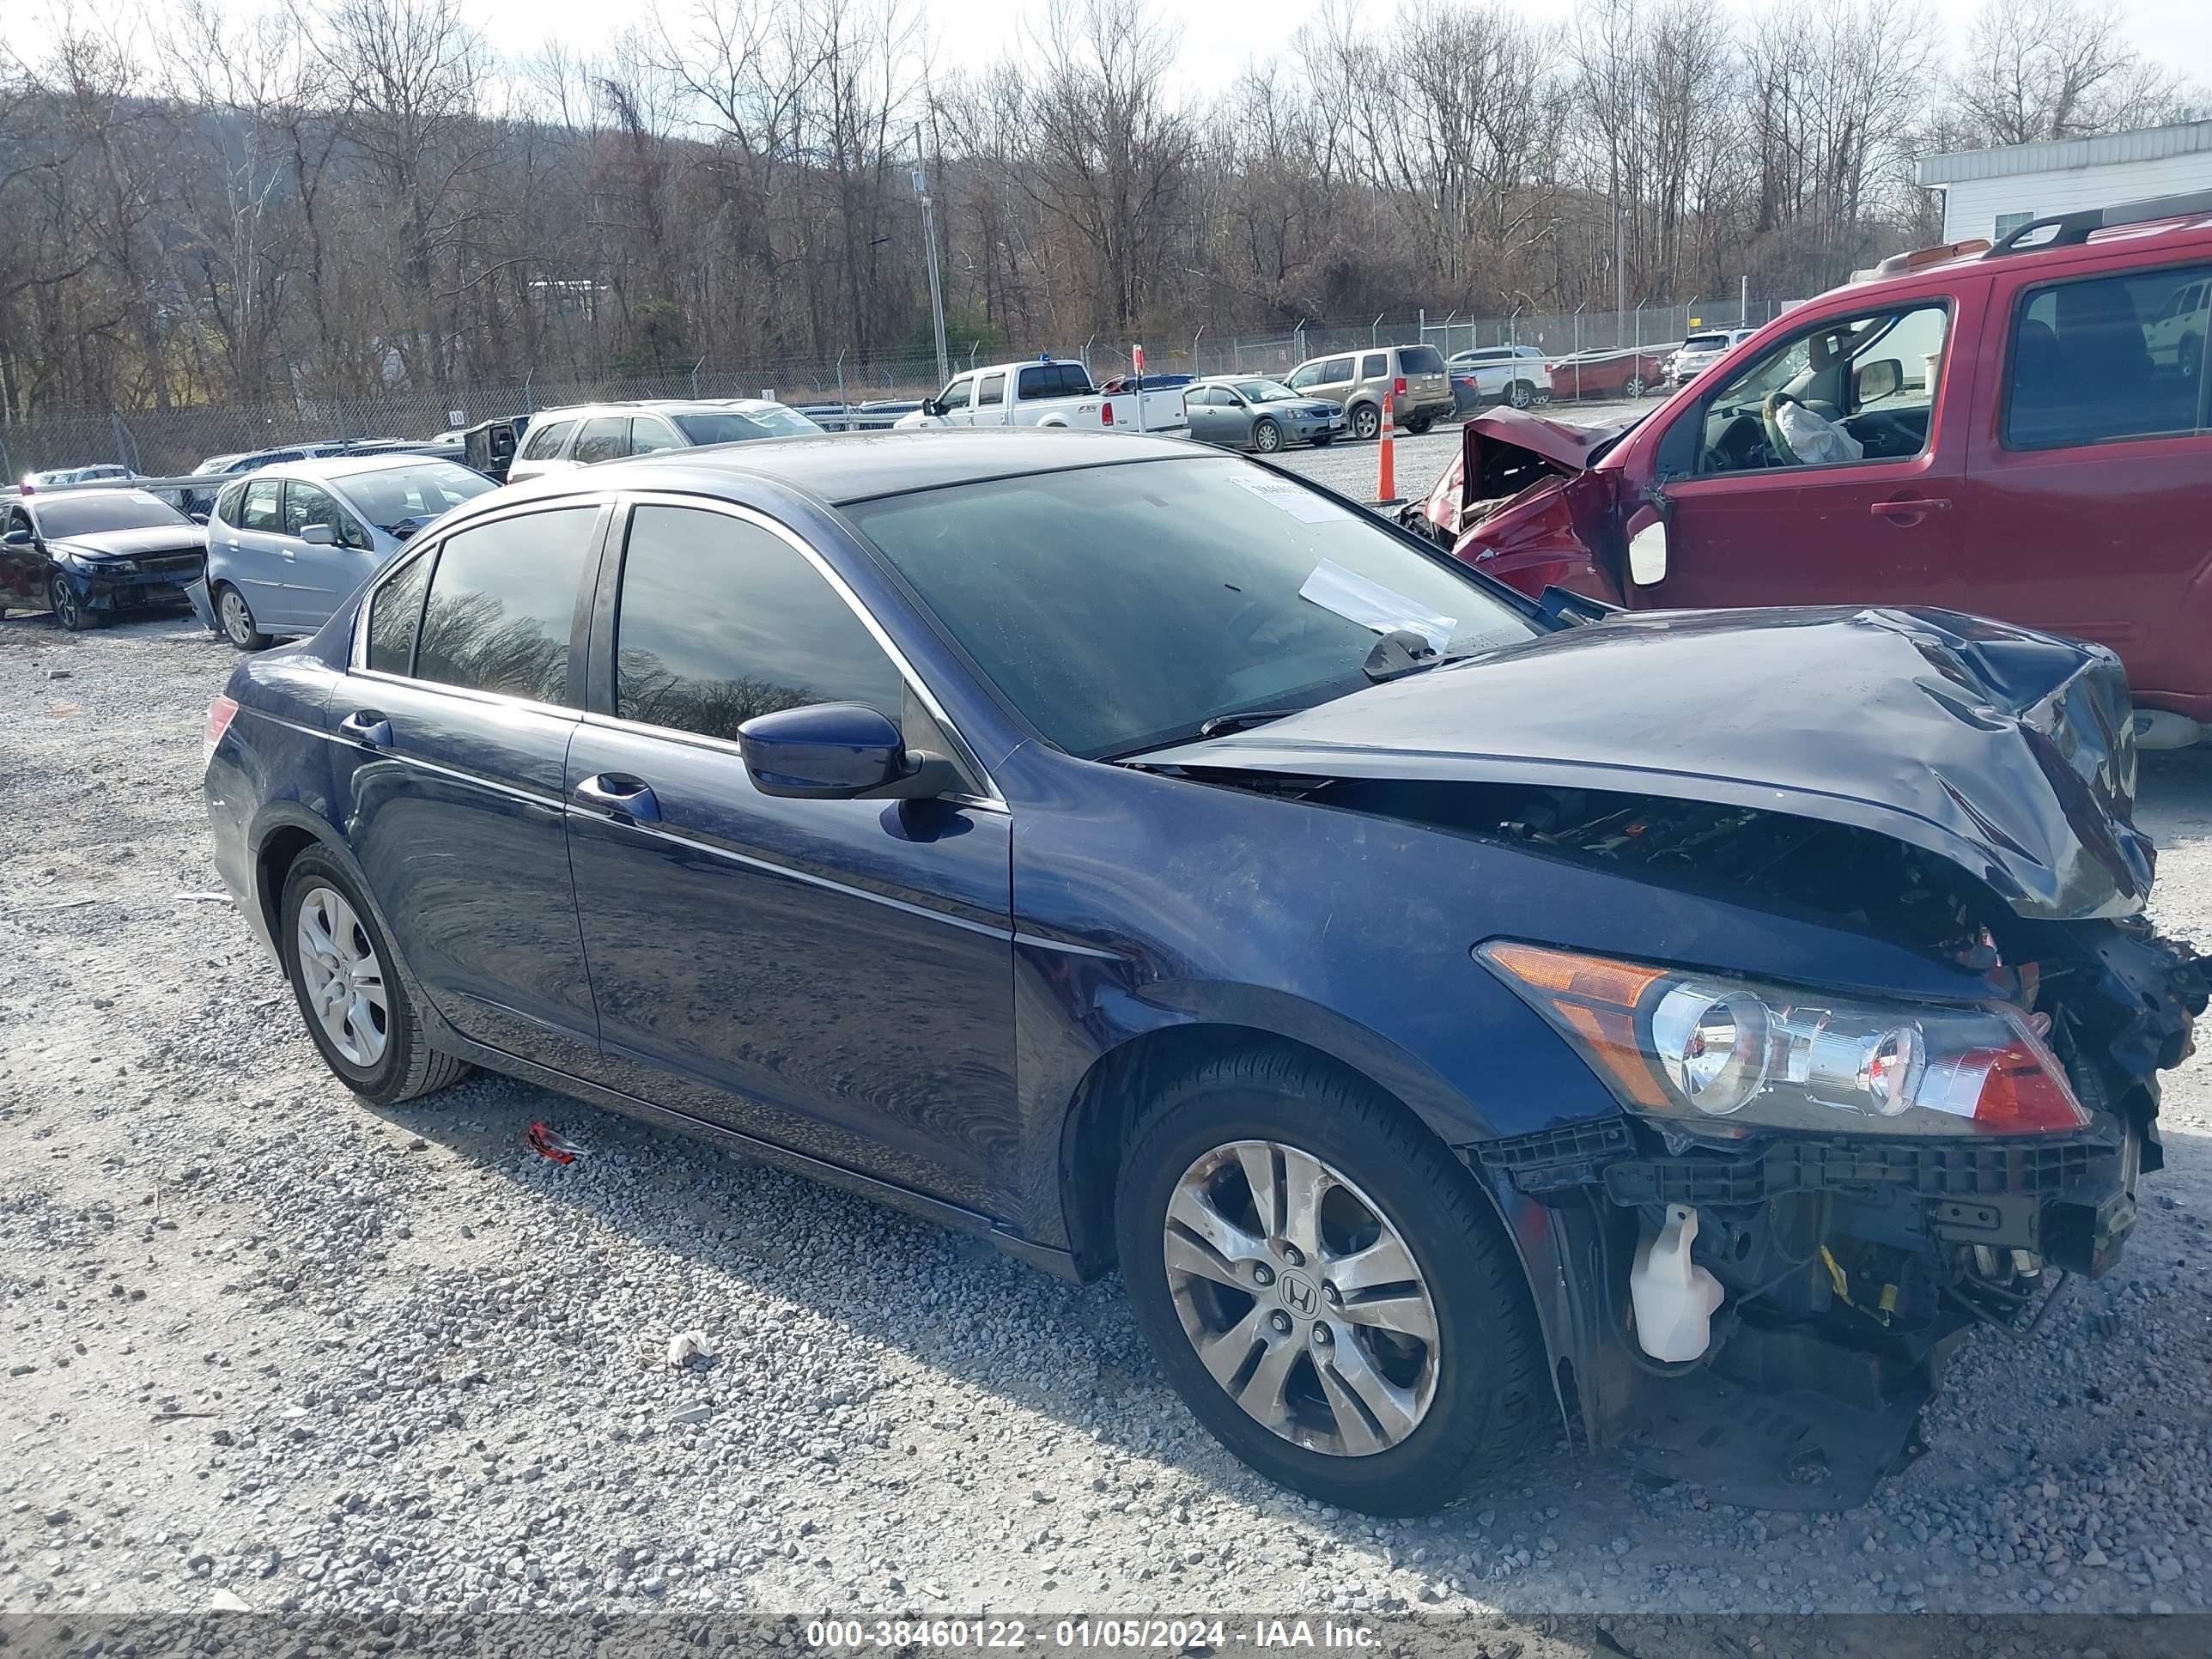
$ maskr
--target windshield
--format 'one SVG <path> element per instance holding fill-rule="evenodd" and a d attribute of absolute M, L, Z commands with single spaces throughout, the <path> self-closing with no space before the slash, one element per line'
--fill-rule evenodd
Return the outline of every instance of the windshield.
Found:
<path fill-rule="evenodd" d="M 824 430 L 811 419 L 792 410 L 778 405 L 767 405 L 744 410 L 743 418 L 757 424 L 774 435 L 805 435 L 820 434 Z"/>
<path fill-rule="evenodd" d="M 1237 383 L 1235 389 L 1249 400 L 1261 402 L 1297 399 L 1299 395 L 1279 382 L 1270 380 L 1255 380 Z"/>
<path fill-rule="evenodd" d="M 496 487 L 493 481 L 465 467 L 450 462 L 431 461 L 415 465 L 400 466 L 343 476 L 333 482 L 355 506 L 374 524 L 388 532 L 404 520 L 427 520 Z"/>
<path fill-rule="evenodd" d="M 88 534 L 144 527 L 189 526 L 190 520 L 162 501 L 133 492 L 103 491 L 66 499 L 48 499 L 40 503 L 36 513 L 41 535 L 50 539 L 63 539 Z"/>
<path fill-rule="evenodd" d="M 1131 753 L 1194 735 L 1203 721 L 1235 712 L 1305 707 L 1366 686 L 1363 666 L 1380 633 L 1340 613 L 1365 584 L 1387 591 L 1396 614 L 1435 618 L 1448 656 L 1518 643 L 1539 633 L 1523 616 L 1440 557 L 1426 555 L 1358 509 L 1236 458 L 1220 457 L 1091 467 L 934 489 L 855 504 L 845 509 L 1004 695 L 1052 743 L 1085 758 Z"/>
<path fill-rule="evenodd" d="M 696 447 L 758 439 L 772 435 L 769 428 L 754 418 L 731 411 L 678 415 L 672 417 L 687 440 Z"/>

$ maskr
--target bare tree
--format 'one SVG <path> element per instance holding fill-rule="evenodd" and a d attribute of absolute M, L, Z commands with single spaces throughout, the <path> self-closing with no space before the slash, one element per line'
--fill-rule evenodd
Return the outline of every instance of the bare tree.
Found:
<path fill-rule="evenodd" d="M 1967 141 L 1977 145 L 2004 146 L 2154 125 L 2178 119 L 2191 97 L 2185 80 L 2129 43 L 2118 7 L 2110 0 L 1985 0 L 1968 33 L 1965 58 L 1948 77 L 1951 98 Z"/>

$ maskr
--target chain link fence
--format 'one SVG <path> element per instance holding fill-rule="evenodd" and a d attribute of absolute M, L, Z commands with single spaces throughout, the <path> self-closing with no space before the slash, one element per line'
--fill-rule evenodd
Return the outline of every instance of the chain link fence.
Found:
<path fill-rule="evenodd" d="M 192 404 L 152 410 L 40 412 L 21 422 L 0 422 L 0 478 L 15 480 L 33 471 L 117 461 L 145 476 L 183 476 L 212 456 L 307 441 L 364 438 L 426 440 L 445 430 L 563 405 L 610 399 L 772 397 L 789 404 L 854 406 L 922 398 L 939 389 L 938 364 L 933 353 L 866 361 L 787 359 L 753 368 L 720 368 L 702 362 L 675 374 L 531 376 L 520 381 L 422 389 L 398 386 L 368 395 L 335 398 L 301 393 L 262 404 Z M 1492 345 L 1535 345 L 1550 356 L 1679 342 L 1692 329 L 1759 325 L 1790 302 L 1743 303 L 1735 295 L 1723 302 L 1480 318 L 1417 313 L 1410 320 L 1310 324 L 1280 335 L 1212 337 L 1202 328 L 1188 341 L 1146 340 L 1147 371 L 1284 376 L 1309 357 L 1379 345 L 1432 344 L 1444 355 Z M 1093 335 L 1079 345 L 1063 342 L 1055 352 L 1079 356 L 1099 380 L 1131 370 L 1130 344 Z M 954 340 L 950 361 L 955 372 L 997 357 L 997 351 Z"/>

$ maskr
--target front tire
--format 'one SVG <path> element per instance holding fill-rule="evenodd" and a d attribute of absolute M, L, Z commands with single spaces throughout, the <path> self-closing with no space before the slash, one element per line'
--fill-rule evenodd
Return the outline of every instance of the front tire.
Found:
<path fill-rule="evenodd" d="M 424 1040 L 417 1014 L 420 989 L 396 958 L 349 876 L 328 854 L 312 849 L 299 855 L 287 873 L 277 933 L 283 963 L 308 1034 L 330 1069 L 353 1091 L 376 1104 L 394 1104 L 443 1089 L 466 1075 L 466 1063 L 432 1050 Z"/>
<path fill-rule="evenodd" d="M 1624 396 L 1630 399 L 1641 398 L 1647 388 L 1645 380 L 1640 375 L 1632 375 L 1625 383 L 1623 388 Z"/>
<path fill-rule="evenodd" d="M 1279 451 L 1283 446 L 1282 432 L 1279 423 L 1271 417 L 1262 416 L 1255 422 L 1251 435 L 1251 444 L 1255 453 L 1272 453 Z"/>
<path fill-rule="evenodd" d="M 1407 426 L 1407 434 L 1417 436 L 1426 434 L 1432 428 L 1434 416 L 1423 415 L 1409 418 Z"/>
<path fill-rule="evenodd" d="M 49 606 L 56 621 L 64 630 L 75 633 L 88 631 L 100 626 L 103 618 L 90 608 L 61 574 L 56 572 L 49 579 Z"/>
<path fill-rule="evenodd" d="M 247 652 L 264 648 L 270 642 L 270 636 L 259 629 L 247 603 L 236 587 L 227 582 L 218 584 L 215 591 L 216 612 L 223 635 L 235 648 Z"/>
<path fill-rule="evenodd" d="M 1269 1479 L 1324 1502 L 1382 1516 L 1434 1510 L 1498 1478 L 1556 1425 L 1542 1352 L 1522 1271 L 1474 1178 L 1421 1123 L 1372 1087 L 1290 1049 L 1260 1048 L 1224 1055 L 1199 1066 L 1165 1088 L 1126 1157 L 1117 1197 L 1117 1246 L 1135 1316 L 1170 1381 L 1194 1413 L 1235 1455 Z"/>
<path fill-rule="evenodd" d="M 1523 380 L 1515 380 L 1510 388 L 1508 399 L 1511 406 L 1516 410 L 1525 410 L 1532 406 L 1535 400 L 1535 391 L 1531 384 Z"/>

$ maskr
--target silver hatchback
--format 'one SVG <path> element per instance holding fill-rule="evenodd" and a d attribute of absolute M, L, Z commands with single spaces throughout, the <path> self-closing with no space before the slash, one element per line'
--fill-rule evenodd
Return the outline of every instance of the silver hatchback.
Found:
<path fill-rule="evenodd" d="M 413 537 L 454 506 L 497 488 L 493 480 L 450 460 L 406 453 L 318 459 L 281 464 L 234 479 L 218 495 L 209 522 L 205 586 L 186 590 L 200 618 L 241 650 L 258 649 L 272 638 L 313 635 L 345 600 Z"/>

